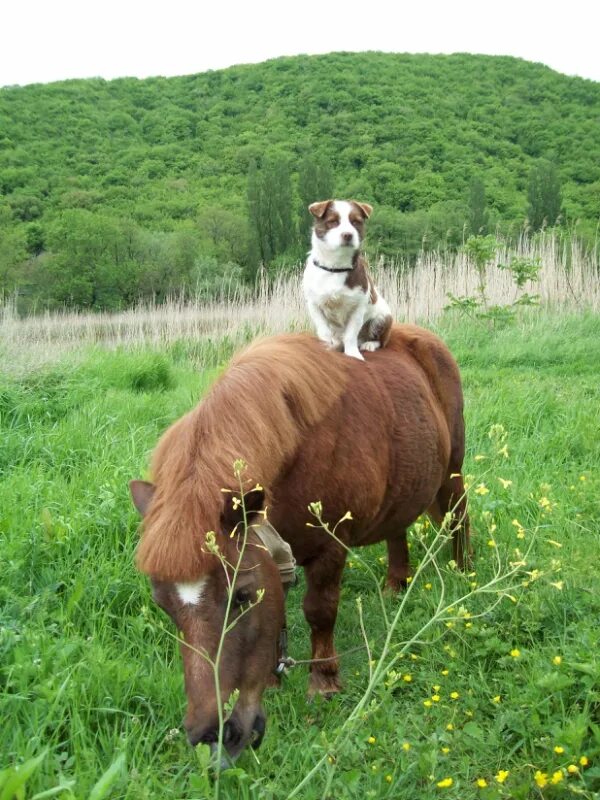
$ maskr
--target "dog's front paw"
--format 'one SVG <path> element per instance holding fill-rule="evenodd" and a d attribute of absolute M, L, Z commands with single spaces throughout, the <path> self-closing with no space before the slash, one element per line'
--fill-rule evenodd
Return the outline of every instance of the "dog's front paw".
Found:
<path fill-rule="evenodd" d="M 373 352 L 381 347 L 380 341 L 366 341 L 359 346 L 361 351 L 369 352 Z"/>
<path fill-rule="evenodd" d="M 359 360 L 364 361 L 364 357 L 363 356 L 358 349 L 354 349 L 348 350 L 349 349 L 345 350 L 345 354 L 351 357 L 355 358 Z"/>

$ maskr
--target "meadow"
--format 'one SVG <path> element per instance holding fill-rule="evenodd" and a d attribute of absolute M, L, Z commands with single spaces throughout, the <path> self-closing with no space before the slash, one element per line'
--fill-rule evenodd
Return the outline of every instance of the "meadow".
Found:
<path fill-rule="evenodd" d="M 342 653 L 361 643 L 360 615 L 371 650 L 349 652 L 342 660 L 343 693 L 331 701 L 306 703 L 306 668 L 293 668 L 280 689 L 266 694 L 267 733 L 260 751 L 244 753 L 234 768 L 222 775 L 219 792 L 222 798 L 390 798 L 595 798 L 600 790 L 600 594 L 598 590 L 600 319 L 595 271 L 561 273 L 547 257 L 540 279 L 541 309 L 523 309 L 512 324 L 500 327 L 440 310 L 449 284 L 425 262 L 412 275 L 411 292 L 389 271 L 387 290 L 399 317 L 420 319 L 446 339 L 462 370 L 466 401 L 467 456 L 465 464 L 474 534 L 475 559 L 470 573 L 457 573 L 446 549 L 413 580 L 397 629 L 396 662 L 374 683 L 385 627 L 378 589 L 386 569 L 381 545 L 352 554 L 346 564 L 336 646 Z M 306 326 L 293 281 L 286 280 L 255 298 L 202 307 L 171 306 L 111 316 L 62 315 L 18 320 L 6 306 L 2 318 L 0 405 L 0 525 L 4 577 L 0 589 L 0 798 L 177 798 L 181 800 L 214 796 L 203 747 L 191 749 L 180 726 L 185 702 L 180 658 L 170 622 L 152 602 L 148 581 L 133 568 L 139 520 L 128 495 L 128 479 L 145 476 L 150 452 L 164 428 L 198 401 L 236 348 L 259 332 Z M 301 613 L 302 576 L 288 598 L 290 653 L 297 658 L 308 657 L 308 632 Z M 422 561 L 435 532 L 421 519 L 409 532 L 413 567 Z M 468 292 L 472 275 L 455 263 L 455 288 Z M 489 273 L 490 292 L 507 297 L 511 287 Z M 401 599 L 384 594 L 385 613 L 393 615 Z M 498 572 L 511 576 L 499 588 L 484 589 Z"/>

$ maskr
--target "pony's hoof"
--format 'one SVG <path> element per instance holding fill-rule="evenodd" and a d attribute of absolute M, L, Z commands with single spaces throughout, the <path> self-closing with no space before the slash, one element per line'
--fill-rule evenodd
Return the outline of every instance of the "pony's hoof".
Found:
<path fill-rule="evenodd" d="M 384 591 L 389 594 L 397 594 L 402 592 L 406 590 L 408 585 L 407 578 L 397 578 L 387 578 Z"/>
<path fill-rule="evenodd" d="M 307 696 L 310 703 L 317 693 L 329 701 L 333 696 L 341 691 L 341 684 L 338 675 L 324 675 L 313 672 L 310 676 Z"/>

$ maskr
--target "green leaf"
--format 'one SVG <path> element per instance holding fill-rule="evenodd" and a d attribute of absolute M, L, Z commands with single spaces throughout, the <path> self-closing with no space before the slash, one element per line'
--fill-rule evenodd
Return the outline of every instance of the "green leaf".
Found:
<path fill-rule="evenodd" d="M 468 735 L 480 741 L 484 741 L 484 731 L 476 722 L 470 721 L 464 726 L 463 731 Z"/>
<path fill-rule="evenodd" d="M 536 685 L 540 688 L 551 692 L 560 691 L 568 687 L 573 685 L 574 681 L 566 675 L 559 673 L 549 673 L 539 678 L 536 682 Z"/>
<path fill-rule="evenodd" d="M 89 796 L 89 800 L 102 800 L 108 793 L 111 788 L 121 776 L 125 763 L 125 754 L 120 754 L 111 765 L 104 773 L 92 789 Z"/>
<path fill-rule="evenodd" d="M 38 756 L 30 759 L 21 765 L 5 772 L 11 773 L 5 782 L 0 795 L 0 800 L 13 800 L 14 796 L 19 797 L 27 781 L 40 765 L 46 756 L 48 751 L 46 750 Z"/>

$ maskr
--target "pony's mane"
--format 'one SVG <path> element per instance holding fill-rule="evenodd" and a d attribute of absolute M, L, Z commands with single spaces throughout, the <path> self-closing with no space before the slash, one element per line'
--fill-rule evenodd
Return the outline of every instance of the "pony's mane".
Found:
<path fill-rule="evenodd" d="M 190 581 L 209 570 L 215 560 L 203 549 L 206 531 L 219 531 L 224 504 L 231 495 L 221 490 L 240 491 L 234 473 L 234 462 L 240 458 L 248 465 L 244 475 L 249 489 L 257 483 L 265 487 L 268 502 L 268 488 L 287 462 L 291 461 L 306 430 L 320 421 L 346 388 L 348 357 L 327 350 L 315 337 L 307 334 L 289 334 L 258 340 L 233 359 L 229 367 L 198 406 L 170 427 L 161 438 L 153 456 L 151 471 L 156 488 L 146 517 L 137 556 L 138 567 L 147 574 L 166 580 Z"/>

